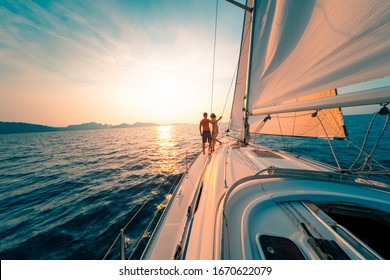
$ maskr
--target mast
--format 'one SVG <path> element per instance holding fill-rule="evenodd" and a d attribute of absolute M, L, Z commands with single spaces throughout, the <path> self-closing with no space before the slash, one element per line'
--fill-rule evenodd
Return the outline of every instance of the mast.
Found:
<path fill-rule="evenodd" d="M 249 28 L 249 38 L 250 42 L 248 60 L 247 78 L 246 85 L 246 90 L 244 100 L 243 116 L 243 120 L 241 132 L 241 140 L 244 145 L 247 145 L 250 138 L 250 134 L 249 115 L 250 115 L 248 110 L 249 104 L 249 94 L 250 84 L 251 60 L 251 56 L 253 47 L 253 43 L 252 38 L 254 26 L 255 16 L 254 10 L 255 6 L 254 4 L 255 0 L 247 0 L 247 5 L 250 1 L 253 7 L 250 11 L 247 11 L 252 14 L 251 26 Z"/>
<path fill-rule="evenodd" d="M 241 131 L 241 142 L 246 143 L 249 138 L 248 109 L 248 100 L 247 96 L 248 92 L 249 78 L 251 42 L 253 23 L 252 16 L 254 0 L 247 0 L 245 6 L 232 0 L 226 0 L 229 2 L 245 10 L 245 14 L 244 18 L 240 52 L 236 82 L 231 114 L 230 121 L 230 128 L 237 131 Z"/>

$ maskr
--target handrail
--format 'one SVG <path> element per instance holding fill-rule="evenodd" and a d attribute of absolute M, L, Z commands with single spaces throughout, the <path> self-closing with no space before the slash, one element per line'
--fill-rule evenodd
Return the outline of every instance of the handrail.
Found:
<path fill-rule="evenodd" d="M 137 211 L 129 220 L 126 224 L 120 231 L 118 235 L 108 250 L 103 258 L 104 261 L 114 246 L 118 241 L 119 237 L 121 237 L 121 252 L 120 250 L 121 259 L 124 260 L 125 258 L 125 243 L 124 232 L 125 230 L 140 212 L 149 201 L 154 193 L 155 192 L 151 191 L 145 202 L 142 205 Z M 167 181 L 167 177 L 154 189 L 157 190 Z M 172 185 L 176 185 L 178 179 L 182 173 L 179 173 L 174 182 Z M 156 213 L 153 217 L 151 223 L 149 223 L 147 230 L 152 222 L 156 216 L 157 212 L 161 210 L 157 209 Z M 138 247 L 140 243 L 139 241 L 136 246 L 130 256 L 131 256 Z M 142 234 L 141 239 L 144 238 Z M 170 192 L 171 190 L 173 188 L 170 188 Z"/>
<path fill-rule="evenodd" d="M 103 258 L 104 261 L 112 249 L 114 245 L 115 245 L 118 239 L 121 235 L 121 234 L 120 232 L 108 250 Z"/>
<path fill-rule="evenodd" d="M 271 167 L 261 170 L 253 175 L 241 178 L 232 185 L 230 187 L 227 191 L 224 199 L 223 208 L 224 210 L 231 193 L 238 187 L 244 183 L 251 181 L 270 178 L 279 178 L 284 177 L 291 178 L 295 178 L 307 180 L 317 180 L 339 182 L 341 181 L 348 184 L 353 185 L 360 186 L 364 185 L 366 187 L 384 191 L 390 191 L 390 186 L 380 186 L 368 184 L 363 183 L 358 181 L 358 177 L 351 175 L 343 173 L 321 171 L 311 170 L 279 168 L 273 166 L 269 166 Z"/>

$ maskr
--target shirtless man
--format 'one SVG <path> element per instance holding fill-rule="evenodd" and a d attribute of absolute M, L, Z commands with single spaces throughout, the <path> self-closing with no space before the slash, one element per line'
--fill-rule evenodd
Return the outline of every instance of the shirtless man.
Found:
<path fill-rule="evenodd" d="M 205 112 L 203 115 L 204 118 L 200 121 L 199 127 L 199 131 L 202 138 L 202 150 L 204 155 L 205 153 L 205 145 L 207 141 L 209 144 L 209 152 L 210 154 L 211 144 L 212 137 L 211 139 L 210 124 L 210 120 L 206 117 L 208 117 L 208 114 Z"/>

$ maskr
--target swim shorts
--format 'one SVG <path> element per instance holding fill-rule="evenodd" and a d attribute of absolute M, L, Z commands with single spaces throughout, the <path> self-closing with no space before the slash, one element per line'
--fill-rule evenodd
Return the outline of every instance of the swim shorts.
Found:
<path fill-rule="evenodd" d="M 211 143 L 211 135 L 210 131 L 203 131 L 202 135 L 202 139 L 203 143 L 207 143 L 205 142 Z"/>

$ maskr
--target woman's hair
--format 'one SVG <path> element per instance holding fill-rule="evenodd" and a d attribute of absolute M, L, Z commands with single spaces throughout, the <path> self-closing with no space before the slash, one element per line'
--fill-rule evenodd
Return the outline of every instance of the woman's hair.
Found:
<path fill-rule="evenodd" d="M 216 115 L 213 113 L 211 113 L 210 117 L 212 118 L 216 118 Z"/>

